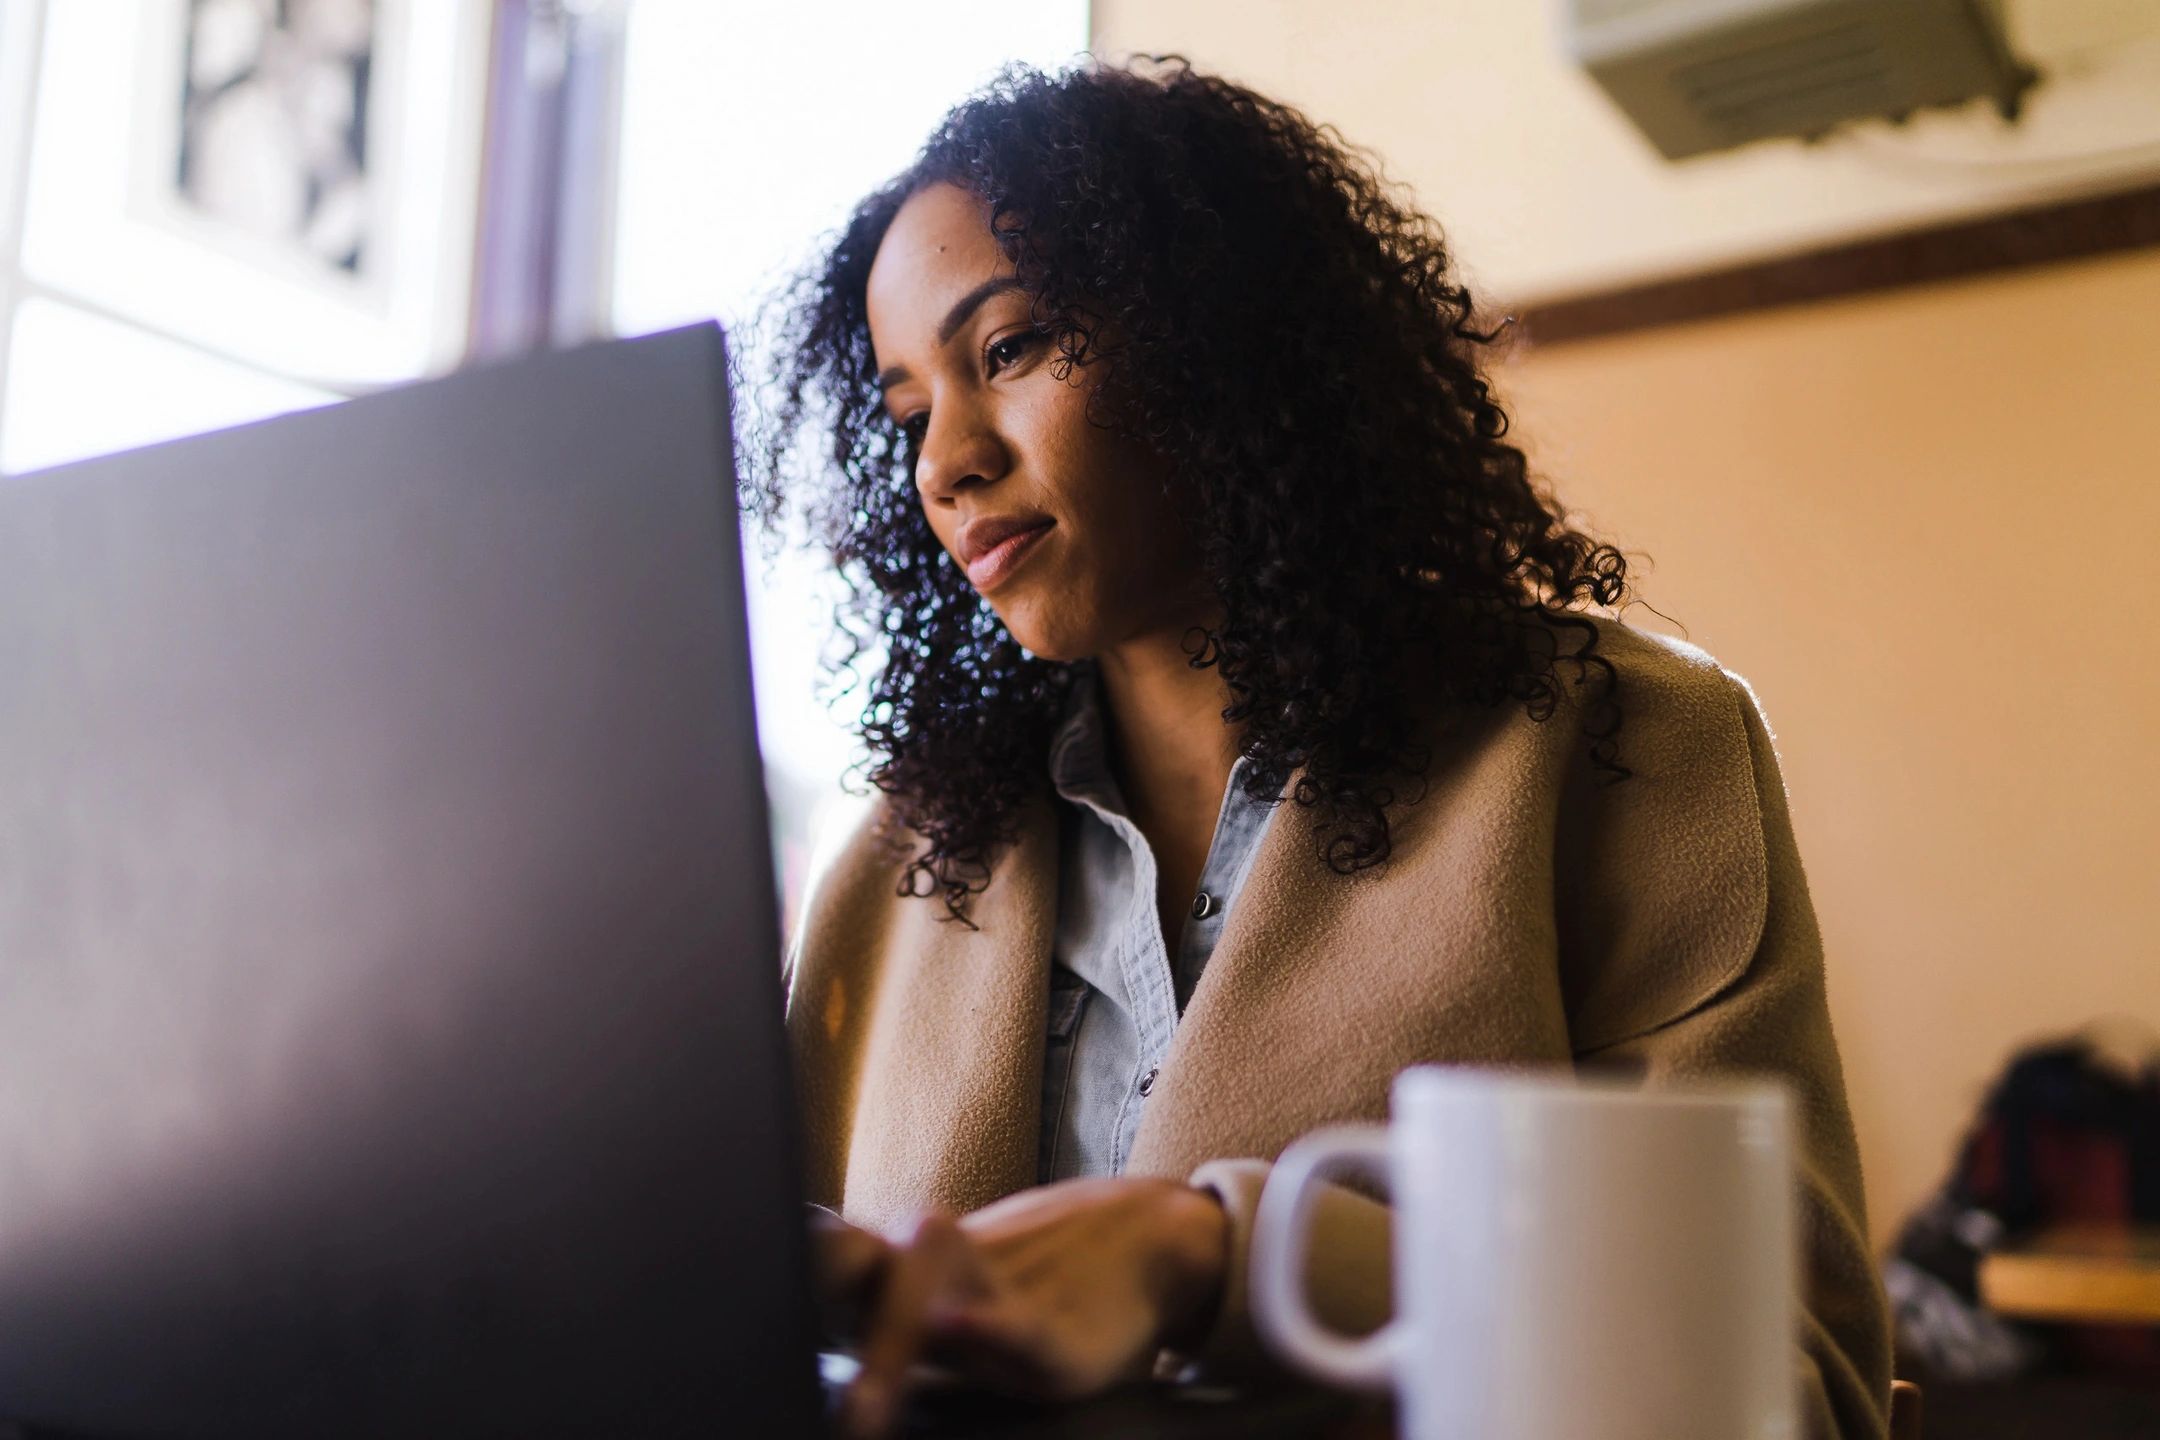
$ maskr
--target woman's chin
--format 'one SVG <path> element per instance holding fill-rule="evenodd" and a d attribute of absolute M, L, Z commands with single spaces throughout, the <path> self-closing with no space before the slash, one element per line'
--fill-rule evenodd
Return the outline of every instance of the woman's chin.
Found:
<path fill-rule="evenodd" d="M 1035 640 L 1019 632 L 1015 632 L 1015 638 L 1033 658 L 1054 663 L 1068 663 L 1088 658 L 1095 653 L 1093 648 L 1083 644 L 1055 639 Z"/>
<path fill-rule="evenodd" d="M 1056 663 L 1067 663 L 1093 656 L 1099 647 L 1097 627 L 1073 623 L 1077 616 L 1045 617 L 1024 602 L 1008 607 L 1000 607 L 1000 617 L 1015 640 L 1035 658 Z"/>

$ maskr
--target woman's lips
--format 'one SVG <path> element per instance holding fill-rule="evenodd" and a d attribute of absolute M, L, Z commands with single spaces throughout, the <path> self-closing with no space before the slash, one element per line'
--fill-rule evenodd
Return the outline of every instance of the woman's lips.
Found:
<path fill-rule="evenodd" d="M 978 592 L 986 594 L 1004 582 L 1032 551 L 1036 544 L 1052 527 L 1053 522 L 1046 520 L 1023 531 L 1015 533 L 979 554 L 965 565 L 965 573 Z"/>

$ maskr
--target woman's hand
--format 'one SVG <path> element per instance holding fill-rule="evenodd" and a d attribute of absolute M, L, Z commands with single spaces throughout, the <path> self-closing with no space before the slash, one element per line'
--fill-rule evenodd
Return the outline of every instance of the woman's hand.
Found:
<path fill-rule="evenodd" d="M 842 1416 L 853 1435 L 885 1435 L 914 1362 L 929 1361 L 1009 1393 L 1044 1399 L 1076 1398 L 1149 1373 L 1158 1348 L 1197 1343 L 1218 1303 L 1228 1250 L 1227 1219 L 1212 1195 L 1171 1180 L 1120 1178 L 1067 1181 L 1018 1193 L 962 1218 L 934 1211 L 921 1215 L 908 1233 L 894 1241 L 822 1216 L 813 1225 L 821 1284 L 844 1329 L 856 1335 L 861 1371 L 845 1397 Z"/>

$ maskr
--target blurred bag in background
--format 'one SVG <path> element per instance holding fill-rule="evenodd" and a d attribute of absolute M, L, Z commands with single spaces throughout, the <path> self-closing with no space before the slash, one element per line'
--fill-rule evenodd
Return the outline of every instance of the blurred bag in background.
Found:
<path fill-rule="evenodd" d="M 1999 1380 L 2036 1373 L 2086 1374 L 2160 1385 L 2160 1326 L 2039 1324 L 2010 1320 L 1989 1311 L 1979 1297 L 1978 1272 L 1985 1253 L 2049 1226 L 2069 1223 L 2160 1226 L 2160 1044 L 2143 1028 L 2129 1044 L 2120 1030 L 2094 1025 L 2069 1037 L 2036 1044 L 2016 1053 L 1996 1082 L 1964 1139 L 1947 1182 L 1906 1222 L 1883 1273 L 1895 1317 L 1899 1375 L 1959 1381 Z"/>

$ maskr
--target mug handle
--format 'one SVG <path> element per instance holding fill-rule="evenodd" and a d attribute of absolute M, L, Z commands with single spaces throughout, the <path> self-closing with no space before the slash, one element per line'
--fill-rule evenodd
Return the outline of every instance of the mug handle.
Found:
<path fill-rule="evenodd" d="M 1391 1164 L 1386 1126 L 1342 1125 L 1318 1129 L 1290 1145 L 1273 1165 L 1255 1213 L 1249 1277 L 1251 1311 L 1257 1331 L 1285 1359 L 1321 1379 L 1348 1388 L 1383 1391 L 1392 1387 L 1401 1322 L 1400 1316 L 1366 1338 L 1352 1339 L 1322 1327 L 1306 1308 L 1303 1289 L 1310 1215 L 1320 1196 L 1317 1183 L 1349 1170 L 1386 1182 Z"/>

